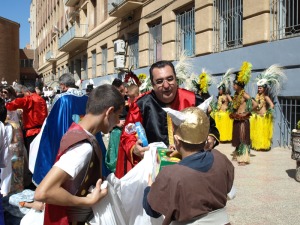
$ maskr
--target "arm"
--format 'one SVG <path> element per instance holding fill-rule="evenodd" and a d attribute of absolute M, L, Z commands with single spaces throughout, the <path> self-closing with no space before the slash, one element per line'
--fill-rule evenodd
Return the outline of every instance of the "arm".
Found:
<path fill-rule="evenodd" d="M 248 93 L 245 92 L 243 97 L 244 97 L 245 100 L 250 100 L 250 98 L 252 103 L 252 110 L 251 111 L 257 108 L 258 104 L 252 97 L 252 100 L 251 97 Z"/>
<path fill-rule="evenodd" d="M 71 194 L 62 187 L 63 183 L 67 180 L 71 178 L 70 175 L 61 169 L 55 166 L 52 167 L 52 168 L 37 188 L 35 192 L 35 200 L 38 201 L 56 205 L 65 206 L 87 206 L 89 207 L 93 205 L 103 198 L 107 193 L 107 189 L 101 190 L 100 187 L 102 181 L 99 179 L 93 192 L 85 197 L 79 197 Z"/>
<path fill-rule="evenodd" d="M 10 102 L 6 103 L 6 106 L 7 110 L 13 111 L 19 109 L 24 109 L 26 106 L 27 102 L 27 98 L 25 97 L 21 98 L 18 98 Z"/>
<path fill-rule="evenodd" d="M 270 98 L 269 96 L 265 96 L 265 99 L 267 103 L 268 104 L 270 109 L 274 109 L 274 104 Z"/>
<path fill-rule="evenodd" d="M 129 134 L 125 132 L 125 129 L 123 129 L 120 139 L 120 145 L 122 145 L 123 149 L 124 150 L 127 157 L 127 158 L 131 160 L 131 164 L 135 160 L 140 159 L 142 158 L 145 151 L 149 149 L 149 147 L 142 147 L 141 145 L 141 141 L 137 140 L 136 133 Z M 125 121 L 124 127 L 130 123 L 142 122 L 143 119 L 141 114 L 139 108 L 135 102 L 134 102 L 130 108 Z"/>

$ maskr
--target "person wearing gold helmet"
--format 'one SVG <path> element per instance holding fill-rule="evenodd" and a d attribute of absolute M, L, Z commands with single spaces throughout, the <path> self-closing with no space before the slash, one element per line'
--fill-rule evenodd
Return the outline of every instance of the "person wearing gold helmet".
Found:
<path fill-rule="evenodd" d="M 143 207 L 149 216 L 157 218 L 164 214 L 163 225 L 170 224 L 197 224 L 200 222 L 210 220 L 212 224 L 228 224 L 229 222 L 225 208 L 227 200 L 227 195 L 231 190 L 233 186 L 234 176 L 234 167 L 225 155 L 214 149 L 207 151 L 203 150 L 205 145 L 209 131 L 209 119 L 205 112 L 196 107 L 190 107 L 180 111 L 169 109 L 166 110 L 171 117 L 173 122 L 174 132 L 174 141 L 176 148 L 182 156 L 182 160 L 177 164 L 164 167 L 159 173 L 153 183 L 150 175 L 148 185 L 144 191 Z"/>
<path fill-rule="evenodd" d="M 248 62 L 244 62 L 240 69 L 240 72 L 236 75 L 236 79 L 234 81 L 233 86 L 235 93 L 232 101 L 233 105 L 233 111 L 230 115 L 230 118 L 234 120 L 233 124 L 232 141 L 232 146 L 235 147 L 235 151 L 233 153 L 233 160 L 237 160 L 239 165 L 245 165 L 250 163 L 250 147 L 251 143 L 250 138 L 250 126 L 249 119 L 251 115 L 251 111 L 258 105 L 244 89 L 245 85 L 249 82 L 251 75 L 252 64 Z"/>

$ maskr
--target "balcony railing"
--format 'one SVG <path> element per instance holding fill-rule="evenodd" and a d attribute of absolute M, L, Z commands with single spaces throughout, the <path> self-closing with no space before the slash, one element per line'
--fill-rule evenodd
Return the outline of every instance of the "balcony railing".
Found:
<path fill-rule="evenodd" d="M 147 0 L 108 0 L 108 11 L 110 16 L 118 17 L 122 17 L 133 11 L 135 9 L 143 5 L 143 3 Z"/>
<path fill-rule="evenodd" d="M 76 24 L 73 26 L 59 38 L 58 45 L 59 50 L 62 51 L 69 52 L 73 50 L 75 48 L 88 41 L 87 37 L 86 36 L 88 32 L 88 25 L 86 24 Z"/>
<path fill-rule="evenodd" d="M 56 61 L 56 59 L 55 55 L 53 51 L 49 51 L 47 52 L 45 58 L 46 56 L 46 61 L 51 62 Z"/>

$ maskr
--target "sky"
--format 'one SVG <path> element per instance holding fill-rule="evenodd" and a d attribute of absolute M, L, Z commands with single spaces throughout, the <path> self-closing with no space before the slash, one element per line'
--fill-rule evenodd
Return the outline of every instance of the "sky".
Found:
<path fill-rule="evenodd" d="M 20 28 L 19 32 L 20 36 L 20 43 L 19 48 L 22 49 L 26 47 L 26 45 L 30 43 L 30 25 L 28 21 L 28 19 L 30 16 L 30 6 L 31 0 L 1 0 L 0 11 L 0 16 L 20 24 Z"/>

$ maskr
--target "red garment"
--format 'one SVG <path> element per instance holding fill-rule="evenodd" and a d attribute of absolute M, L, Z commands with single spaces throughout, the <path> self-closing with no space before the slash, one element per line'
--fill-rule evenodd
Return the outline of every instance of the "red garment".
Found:
<path fill-rule="evenodd" d="M 48 114 L 47 110 L 47 106 L 45 100 L 41 97 L 35 93 L 31 93 L 30 95 L 20 98 L 18 98 L 10 102 L 6 103 L 6 106 L 7 110 L 13 111 L 18 109 L 22 109 L 23 111 L 23 129 L 26 130 L 26 137 L 32 136 L 38 134 L 40 131 L 43 123 Z"/>
<path fill-rule="evenodd" d="M 141 160 L 139 157 L 132 153 L 132 149 L 136 142 L 137 138 L 135 134 L 127 134 L 123 129 L 120 140 L 120 143 L 118 153 L 118 157 L 115 175 L 119 178 L 123 177 L 126 173 L 130 170 Z M 182 110 L 188 107 L 195 106 L 196 101 L 195 94 L 192 92 L 179 88 L 175 98 L 172 103 L 170 108 L 177 110 Z M 128 123 L 134 123 L 139 121 L 144 126 L 144 120 L 149 118 L 144 118 L 142 113 L 138 105 L 138 101 L 143 101 L 143 97 L 147 97 L 147 95 L 151 95 L 151 92 L 147 92 L 136 99 L 132 104 L 127 115 L 127 116 L 124 128 Z M 160 136 L 160 132 L 163 130 L 157 130 L 151 131 L 147 130 L 147 127 L 144 127 L 146 131 L 148 139 L 154 136 Z M 160 123 L 165 119 L 163 116 L 167 114 L 165 113 L 159 113 L 158 116 L 162 116 L 157 118 L 151 123 Z M 155 109 L 158 110 L 162 111 L 164 110 L 160 107 Z M 152 112 L 145 112 L 144 110 L 143 114 L 154 113 Z M 160 138 L 154 141 L 162 141 Z M 154 101 L 158 101 L 157 100 L 154 96 Z M 151 111 L 151 109 L 148 110 Z"/>

